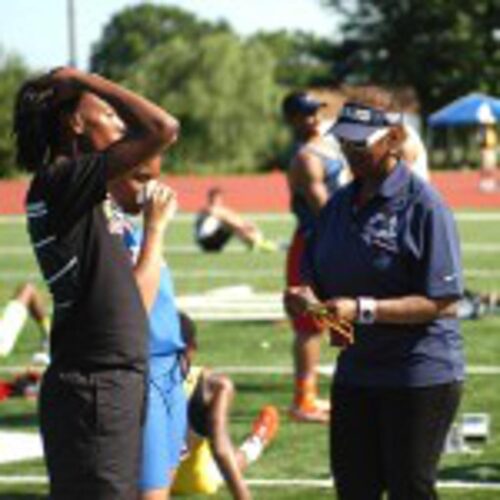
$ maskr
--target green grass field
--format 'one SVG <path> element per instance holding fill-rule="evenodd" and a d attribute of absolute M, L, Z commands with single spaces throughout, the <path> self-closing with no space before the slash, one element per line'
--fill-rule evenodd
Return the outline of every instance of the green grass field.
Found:
<path fill-rule="evenodd" d="M 291 399 L 291 377 L 277 370 L 273 373 L 249 373 L 232 375 L 238 390 L 232 418 L 232 435 L 237 443 L 245 436 L 254 417 L 262 405 L 272 402 L 282 410 L 282 425 L 276 442 L 246 474 L 249 479 L 280 480 L 280 485 L 253 486 L 254 497 L 265 499 L 314 499 L 333 498 L 331 488 L 286 484 L 287 480 L 324 480 L 328 478 L 327 435 L 325 427 L 292 423 L 287 419 L 286 411 Z M 191 220 L 181 216 L 167 234 L 166 257 L 173 270 L 178 294 L 204 291 L 216 287 L 244 284 L 252 285 L 256 291 L 280 291 L 283 283 L 284 252 L 265 254 L 247 252 L 236 242 L 231 244 L 227 252 L 216 255 L 206 255 L 192 251 Z M 286 368 L 291 366 L 290 350 L 291 334 L 287 324 L 250 322 L 232 323 L 199 323 L 200 364 L 218 367 L 252 366 Z M 440 480 L 500 482 L 500 375 L 469 375 L 460 412 L 489 412 L 492 418 L 491 440 L 479 447 L 481 454 L 445 456 L 440 467 Z M 500 289 L 500 213 L 487 220 L 482 217 L 469 218 L 459 213 L 459 224 L 464 250 L 464 264 L 469 289 L 485 291 Z M 4 304 L 17 284 L 27 279 L 41 283 L 29 248 L 22 220 L 1 219 L 0 224 L 0 304 Z M 463 323 L 468 365 L 500 365 L 500 316 Z M 24 479 L 9 484 L 8 479 L 14 476 L 44 476 L 42 460 L 0 464 L 0 499 L 19 500 L 43 498 L 47 489 L 46 484 L 30 484 Z M 12 399 L 0 404 L 0 430 L 36 431 L 36 402 Z M 33 323 L 29 322 L 14 353 L 1 363 L 0 368 L 26 365 L 39 347 L 38 333 Z M 500 490 L 489 490 L 483 485 L 472 490 L 461 488 L 441 488 L 441 497 L 445 499 L 490 500 L 500 497 Z M 291 218 L 263 217 L 257 220 L 268 237 L 287 242 L 292 230 Z M 335 360 L 336 352 L 325 343 L 322 362 L 326 364 Z M 322 377 L 322 391 L 326 397 L 328 389 L 328 378 Z M 230 498 L 223 489 L 215 498 Z M 4 371 L 0 378 L 12 377 Z"/>

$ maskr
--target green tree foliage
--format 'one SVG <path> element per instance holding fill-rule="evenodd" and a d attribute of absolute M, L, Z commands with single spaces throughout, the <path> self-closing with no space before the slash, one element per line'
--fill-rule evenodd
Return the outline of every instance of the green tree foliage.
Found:
<path fill-rule="evenodd" d="M 196 45 L 182 36 L 176 37 L 155 48 L 141 63 L 140 67 L 128 75 L 125 84 L 150 98 L 170 111 L 181 120 L 181 139 L 168 156 L 175 169 L 180 171 L 199 172 L 207 169 L 239 171 L 250 170 L 267 162 L 271 143 L 276 140 L 280 125 L 277 116 L 281 94 L 274 80 L 274 57 L 263 44 L 255 42 L 243 42 L 233 33 L 213 33 L 202 36 Z"/>
<path fill-rule="evenodd" d="M 115 15 L 104 29 L 101 39 L 93 46 L 90 65 L 92 70 L 115 80 L 120 80 L 152 50 L 157 46 L 181 35 L 196 44 L 199 37 L 207 33 L 229 31 L 229 27 L 223 23 L 212 23 L 201 21 L 192 14 L 179 8 L 159 5 L 142 4 L 127 8 Z"/>
<path fill-rule="evenodd" d="M 18 89 L 23 80 L 28 76 L 28 71 L 21 59 L 14 55 L 6 54 L 0 47 L 0 177 L 5 177 L 10 175 L 15 171 L 14 160 L 14 147 L 12 133 L 12 122 L 14 101 Z"/>
<path fill-rule="evenodd" d="M 410 85 L 415 88 L 422 103 L 424 112 L 428 113 L 457 97 L 472 91 L 479 91 L 500 95 L 500 35 L 498 22 L 499 0 L 323 0 L 324 4 L 334 7 L 344 15 L 345 21 L 342 28 L 348 49 L 344 55 L 348 63 L 351 80 L 372 80 L 391 85 Z"/>
<path fill-rule="evenodd" d="M 260 32 L 252 37 L 251 40 L 260 42 L 267 46 L 274 55 L 276 60 L 275 79 L 281 85 L 293 88 L 302 88 L 331 81 L 331 67 L 332 57 L 336 49 L 334 44 L 331 40 L 301 31 L 291 32 L 284 30 L 273 32 Z"/>
<path fill-rule="evenodd" d="M 205 168 L 221 170 L 246 170 L 274 164 L 288 137 L 280 117 L 280 99 L 288 89 L 315 85 L 331 80 L 332 42 L 305 32 L 288 32 L 260 33 L 245 40 L 237 36 L 227 24 L 206 22 L 181 9 L 160 5 L 142 4 L 124 10 L 115 15 L 105 28 L 101 40 L 94 46 L 91 61 L 92 70 L 124 83 L 167 108 L 182 121 L 182 138 L 167 156 L 178 170 L 200 171 Z"/>

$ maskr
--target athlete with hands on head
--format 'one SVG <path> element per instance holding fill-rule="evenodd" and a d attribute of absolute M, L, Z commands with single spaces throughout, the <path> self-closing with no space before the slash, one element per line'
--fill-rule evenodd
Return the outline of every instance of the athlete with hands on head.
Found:
<path fill-rule="evenodd" d="M 164 110 L 138 95 L 98 75 L 85 73 L 72 68 L 60 68 L 40 77 L 26 81 L 18 91 L 14 113 L 14 132 L 16 140 L 18 165 L 34 174 L 26 199 L 28 229 L 36 257 L 52 296 L 54 313 L 50 337 L 51 363 L 43 378 L 40 395 L 40 424 L 49 479 L 49 495 L 54 500 L 88 500 L 136 500 L 140 456 L 141 426 L 144 404 L 147 349 L 147 315 L 122 242 L 109 229 L 103 207 L 107 194 L 108 183 L 132 172 L 143 162 L 160 153 L 176 141 L 179 129 L 178 121 Z"/>

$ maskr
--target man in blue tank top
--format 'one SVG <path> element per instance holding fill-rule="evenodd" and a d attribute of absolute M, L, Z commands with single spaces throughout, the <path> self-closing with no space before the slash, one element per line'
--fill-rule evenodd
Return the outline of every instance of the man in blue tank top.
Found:
<path fill-rule="evenodd" d="M 341 184 L 347 171 L 345 161 L 332 137 L 327 138 L 321 133 L 319 111 L 325 104 L 302 92 L 294 92 L 287 96 L 282 105 L 284 118 L 293 131 L 296 143 L 294 153 L 287 172 L 291 203 L 291 209 L 297 220 L 297 227 L 289 249 L 287 261 L 287 286 L 300 286 L 300 263 L 304 246 L 304 238 L 313 229 L 318 213 Z M 327 402 L 318 399 L 316 367 L 319 361 L 322 328 L 307 316 L 300 316 L 291 320 L 295 335 L 293 347 L 295 380 L 294 381 L 294 400 L 290 412 L 291 417 L 298 421 L 309 421 L 328 422 L 329 406 Z"/>

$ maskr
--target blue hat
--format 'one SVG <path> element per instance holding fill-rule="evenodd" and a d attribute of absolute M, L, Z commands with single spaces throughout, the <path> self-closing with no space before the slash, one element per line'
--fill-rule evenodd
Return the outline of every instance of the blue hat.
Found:
<path fill-rule="evenodd" d="M 364 141 L 376 131 L 403 123 L 403 114 L 396 112 L 391 112 L 369 107 L 361 104 L 348 102 L 344 105 L 336 122 L 330 131 L 338 138 L 358 142 Z"/>
<path fill-rule="evenodd" d="M 289 116 L 297 114 L 304 115 L 310 115 L 316 113 L 319 108 L 326 106 L 326 103 L 321 102 L 305 92 L 295 92 L 286 97 L 283 102 L 282 109 L 285 116 Z"/>

